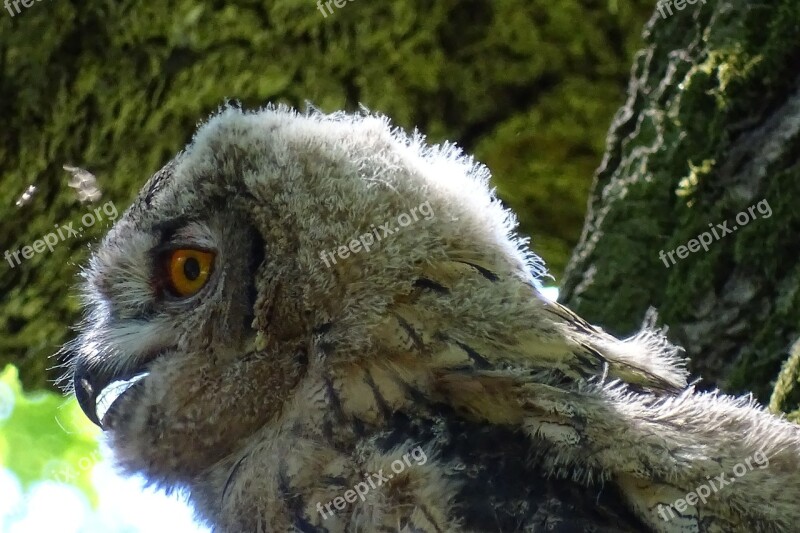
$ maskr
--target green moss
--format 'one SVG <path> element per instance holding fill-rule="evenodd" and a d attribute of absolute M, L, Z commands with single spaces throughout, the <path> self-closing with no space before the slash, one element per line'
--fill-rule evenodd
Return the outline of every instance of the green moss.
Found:
<path fill-rule="evenodd" d="M 61 167 L 65 162 L 85 167 L 96 174 L 105 196 L 123 210 L 147 177 L 187 143 L 196 123 L 230 97 L 252 107 L 279 101 L 302 107 L 307 100 L 324 110 L 356 109 L 359 103 L 390 116 L 399 126 L 420 128 L 434 141 L 455 140 L 491 166 L 502 197 L 519 212 L 523 233 L 534 236 L 534 245 L 558 276 L 579 234 L 590 178 L 602 155 L 604 131 L 616 108 L 623 101 L 629 62 L 640 41 L 640 30 L 653 5 L 645 0 L 609 5 L 572 0 L 556 3 L 544 0 L 353 2 L 324 18 L 312 0 L 202 2 L 175 0 L 166 3 L 100 0 L 41 2 L 13 17 L 0 16 L 0 196 L 3 251 L 30 244 L 56 225 L 78 220 L 87 208 L 78 204 Z M 57 362 L 47 359 L 69 335 L 68 325 L 77 320 L 75 299 L 69 293 L 80 264 L 105 228 L 100 226 L 12 269 L 0 265 L 0 329 L 0 362 L 15 362 L 27 387 L 41 387 L 58 372 L 44 370 Z M 29 206 L 13 208 L 17 197 L 31 182 L 39 187 Z"/>

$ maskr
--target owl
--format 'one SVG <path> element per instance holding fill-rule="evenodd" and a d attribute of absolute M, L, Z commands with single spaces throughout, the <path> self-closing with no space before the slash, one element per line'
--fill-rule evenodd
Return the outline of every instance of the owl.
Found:
<path fill-rule="evenodd" d="M 191 143 L 153 176 L 93 253 L 81 276 L 85 315 L 75 339 L 64 347 L 75 395 L 87 417 L 102 427 L 120 468 L 164 488 L 187 490 L 198 517 L 220 532 L 335 532 L 654 531 L 658 532 L 795 531 L 800 520 L 800 428 L 768 413 L 749 399 L 697 391 L 688 384 L 684 360 L 650 318 L 632 338 L 619 340 L 544 297 L 539 289 L 544 266 L 516 234 L 516 222 L 489 187 L 489 171 L 451 144 L 429 145 L 420 133 L 408 134 L 373 114 L 299 112 L 277 105 L 250 112 L 228 104 L 200 126 Z"/>

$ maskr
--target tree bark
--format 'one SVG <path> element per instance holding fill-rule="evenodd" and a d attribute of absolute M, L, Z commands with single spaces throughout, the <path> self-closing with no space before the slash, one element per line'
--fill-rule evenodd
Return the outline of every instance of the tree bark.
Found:
<path fill-rule="evenodd" d="M 659 310 L 660 321 L 669 326 L 669 336 L 686 349 L 694 375 L 703 377 L 702 387 L 717 387 L 733 393 L 751 391 L 765 403 L 782 364 L 800 332 L 800 140 L 800 4 L 793 0 L 758 3 L 741 0 L 712 1 L 687 5 L 666 18 L 655 13 L 645 29 L 645 48 L 637 54 L 630 78 L 628 100 L 618 112 L 608 133 L 606 153 L 596 174 L 581 239 L 568 266 L 559 299 L 590 321 L 600 324 L 615 334 L 628 334 L 636 328 L 651 305 Z M 788 410 L 796 407 L 797 371 L 788 371 L 774 407 Z M 706 249 L 693 241 L 705 233 L 712 238 Z"/>

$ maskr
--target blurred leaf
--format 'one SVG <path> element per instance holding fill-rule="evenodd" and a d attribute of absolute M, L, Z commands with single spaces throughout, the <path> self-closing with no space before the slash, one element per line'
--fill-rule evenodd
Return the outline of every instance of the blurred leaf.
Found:
<path fill-rule="evenodd" d="M 99 430 L 83 414 L 74 398 L 69 399 L 49 391 L 25 393 L 18 378 L 18 369 L 8 364 L 0 375 L 0 465 L 5 466 L 15 473 L 25 489 L 34 482 L 48 479 L 73 485 L 85 493 L 94 506 L 98 501 L 90 481 L 91 468 L 101 459 L 98 444 Z"/>

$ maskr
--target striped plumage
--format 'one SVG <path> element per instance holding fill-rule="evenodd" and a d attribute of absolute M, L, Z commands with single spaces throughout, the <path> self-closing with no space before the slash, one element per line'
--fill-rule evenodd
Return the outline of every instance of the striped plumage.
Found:
<path fill-rule="evenodd" d="M 200 516 L 221 531 L 696 531 L 789 531 L 798 518 L 800 430 L 745 401 L 691 390 L 677 350 L 648 322 L 640 334 L 621 342 L 540 295 L 536 286 L 543 267 L 513 234 L 515 221 L 488 189 L 488 171 L 450 146 L 430 147 L 373 116 L 298 114 L 284 108 L 269 108 L 252 114 L 227 107 L 201 127 L 191 144 L 149 182 L 96 251 L 84 275 L 87 318 L 77 339 L 66 348 L 74 354 L 74 381 L 79 401 L 93 418 L 99 393 L 113 380 L 147 374 L 116 401 L 102 422 L 121 465 L 165 487 L 187 487 Z M 159 263 L 162 251 L 188 247 L 215 254 L 207 285 L 193 295 L 178 299 L 164 295 Z M 758 452 L 770 457 L 770 469 L 753 469 L 725 491 L 667 521 L 657 511 Z M 329 514 L 318 511 L 416 448 L 425 451 L 426 463 L 409 465 L 366 495 Z M 371 248 L 354 252 L 352 242 L 390 222 L 396 226 Z M 432 214 L 397 228 L 397 221 L 424 204 Z M 334 261 L 324 251 L 351 249 Z"/>

